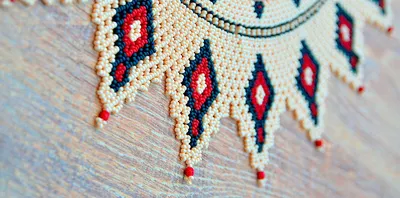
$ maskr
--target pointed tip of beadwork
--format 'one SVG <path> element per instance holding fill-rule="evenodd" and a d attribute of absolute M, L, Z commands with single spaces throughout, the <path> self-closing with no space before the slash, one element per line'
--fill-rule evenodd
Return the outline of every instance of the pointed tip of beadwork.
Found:
<path fill-rule="evenodd" d="M 387 30 L 388 35 L 391 35 L 389 36 L 393 35 L 394 30 L 394 26 L 390 26 Z"/>
<path fill-rule="evenodd" d="M 324 141 L 322 139 L 318 139 L 314 141 L 315 147 L 318 151 L 322 151 L 320 152 L 324 151 Z"/>
<path fill-rule="evenodd" d="M 257 183 L 259 187 L 261 187 L 265 186 L 266 179 L 265 178 L 265 172 L 263 171 L 258 171 L 257 174 Z"/>
<path fill-rule="evenodd" d="M 358 95 L 359 93 L 360 95 L 364 93 L 365 89 L 365 86 L 360 86 L 357 91 L 358 91 Z"/>
<path fill-rule="evenodd" d="M 194 169 L 191 167 L 187 167 L 186 169 L 185 167 L 184 174 L 184 179 L 188 184 L 192 184 L 192 182 L 194 174 Z"/>
<path fill-rule="evenodd" d="M 103 128 L 104 125 L 107 124 L 107 120 L 109 119 L 110 113 L 108 111 L 104 110 L 102 110 L 99 115 L 100 116 L 96 118 L 96 127 L 99 128 Z"/>

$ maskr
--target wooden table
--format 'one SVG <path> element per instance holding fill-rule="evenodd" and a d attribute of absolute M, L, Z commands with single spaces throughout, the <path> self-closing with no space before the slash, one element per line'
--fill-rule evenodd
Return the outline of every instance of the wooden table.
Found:
<path fill-rule="evenodd" d="M 96 92 L 99 80 L 93 70 L 98 56 L 91 46 L 95 27 L 90 21 L 91 4 L 45 7 L 40 4 L 28 8 L 20 5 L 0 10 L 0 130 L 0 197 L 80 197 L 84 196 L 97 197 L 199 196 L 294 197 L 400 197 L 400 76 L 400 51 L 399 32 L 391 38 L 371 28 L 366 29 L 366 94 L 359 96 L 335 78 L 331 78 L 324 138 L 328 141 L 326 153 L 316 152 L 289 112 L 282 116 L 283 126 L 276 134 L 276 145 L 271 151 L 271 162 L 266 171 L 268 182 L 265 188 L 257 187 L 253 170 L 249 167 L 248 156 L 243 150 L 242 141 L 237 135 L 235 122 L 228 118 L 223 119 L 220 132 L 213 137 L 210 147 L 204 154 L 204 159 L 196 168 L 196 177 L 193 185 L 184 184 L 182 176 L 183 164 L 178 160 L 179 142 L 174 138 L 172 121 L 168 115 L 168 99 L 164 94 L 163 85 L 152 84 L 149 92 L 139 93 L 135 103 L 128 105 L 101 131 L 94 128 L 94 117 L 101 111 Z M 400 11 L 400 1 L 395 1 L 395 13 Z M 395 24 L 400 29 L 400 14 Z"/>

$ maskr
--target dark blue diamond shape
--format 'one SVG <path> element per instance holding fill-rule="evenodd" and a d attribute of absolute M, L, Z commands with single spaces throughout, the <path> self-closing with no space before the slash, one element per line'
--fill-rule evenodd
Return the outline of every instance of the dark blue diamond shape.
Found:
<path fill-rule="evenodd" d="M 113 33 L 118 36 L 115 46 L 119 47 L 119 51 L 116 55 L 115 60 L 112 64 L 112 68 L 110 75 L 114 77 L 110 87 L 116 92 L 129 81 L 129 77 L 130 69 L 138 64 L 138 62 L 155 53 L 153 33 L 154 33 L 152 7 L 152 0 L 148 0 L 146 1 L 135 1 L 129 2 L 116 8 L 116 14 L 113 16 L 112 21 L 117 23 L 117 27 L 113 28 Z M 133 22 L 140 23 L 140 36 L 134 40 L 128 35 L 131 30 Z M 125 66 L 126 70 L 121 70 L 121 64 Z"/>

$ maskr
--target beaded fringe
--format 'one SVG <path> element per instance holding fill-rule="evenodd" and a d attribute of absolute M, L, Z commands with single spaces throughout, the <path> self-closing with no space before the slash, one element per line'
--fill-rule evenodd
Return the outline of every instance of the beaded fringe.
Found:
<path fill-rule="evenodd" d="M 180 158 L 187 165 L 184 172 L 185 180 L 191 182 L 195 172 L 193 168 L 202 159 L 202 153 L 210 143 L 211 135 L 218 132 L 221 119 L 229 116 L 237 121 L 239 136 L 243 138 L 245 151 L 250 154 L 250 166 L 256 170 L 256 178 L 260 184 L 265 183 L 265 168 L 268 162 L 268 149 L 274 145 L 274 133 L 280 126 L 280 115 L 286 111 L 292 111 L 317 148 L 321 150 L 324 144 L 322 137 L 328 79 L 333 74 L 361 94 L 365 89 L 362 82 L 363 44 L 362 30 L 366 21 L 391 34 L 391 12 L 388 6 L 390 2 L 376 0 L 244 1 L 233 2 L 214 0 L 142 0 L 98 0 L 93 4 L 93 22 L 98 26 L 93 47 L 100 53 L 96 69 L 101 81 L 97 92 L 102 105 L 102 111 L 96 120 L 99 127 L 103 127 L 111 115 L 118 113 L 124 103 L 133 102 L 138 90 L 146 90 L 151 82 L 159 82 L 165 77 L 166 93 L 170 98 L 170 116 L 174 119 L 176 138 L 181 141 Z"/>

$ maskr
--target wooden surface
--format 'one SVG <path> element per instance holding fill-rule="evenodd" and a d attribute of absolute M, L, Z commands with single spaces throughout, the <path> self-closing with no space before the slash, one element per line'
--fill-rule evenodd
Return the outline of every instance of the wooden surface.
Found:
<path fill-rule="evenodd" d="M 178 160 L 179 142 L 174 138 L 172 121 L 168 115 L 168 99 L 163 93 L 163 85 L 151 85 L 149 92 L 139 94 L 135 103 L 125 106 L 119 115 L 111 118 L 111 123 L 102 130 L 94 130 L 94 118 L 101 109 L 95 93 L 99 80 L 94 71 L 97 55 L 92 46 L 94 26 L 90 21 L 91 4 L 63 7 L 44 7 L 39 4 L 29 8 L 21 6 L 0 10 L 0 159 L 0 197 L 132 197 L 196 197 L 200 196 L 275 197 L 400 197 L 400 76 L 400 33 L 391 38 L 371 28 L 366 29 L 367 45 L 366 80 L 367 90 L 364 96 L 360 97 L 334 77 L 330 83 L 325 137 L 328 147 L 325 153 L 316 152 L 289 113 L 282 115 L 283 127 L 276 133 L 276 145 L 271 151 L 271 163 L 267 169 L 267 186 L 261 189 L 256 186 L 254 172 L 249 166 L 248 155 L 244 153 L 242 141 L 237 135 L 235 122 L 228 118 L 224 119 L 219 133 L 214 136 L 202 162 L 198 165 L 194 185 L 186 185 L 182 178 L 183 164 Z M 400 10 L 400 3 L 395 1 L 395 13 Z M 400 28 L 400 14 L 397 18 L 397 27 Z"/>

